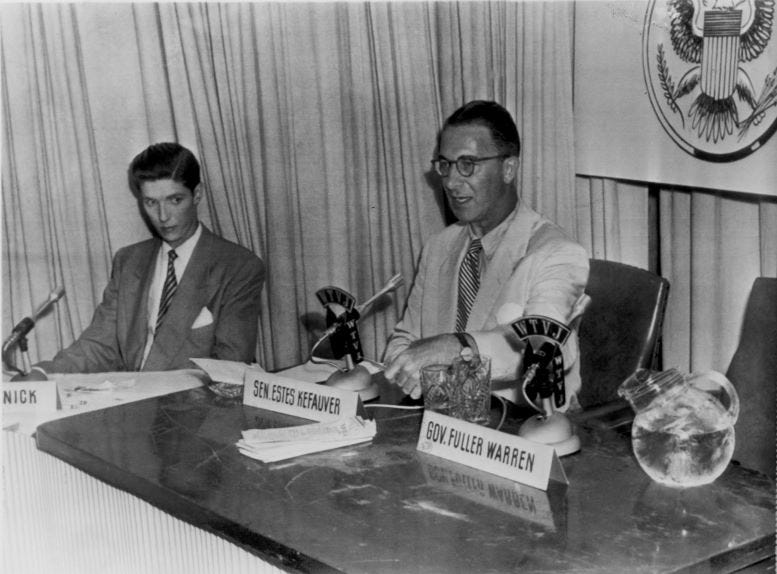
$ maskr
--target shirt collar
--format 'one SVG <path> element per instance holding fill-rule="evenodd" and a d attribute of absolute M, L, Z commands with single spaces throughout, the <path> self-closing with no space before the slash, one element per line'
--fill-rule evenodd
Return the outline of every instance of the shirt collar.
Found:
<path fill-rule="evenodd" d="M 504 236 L 515 218 L 521 203 L 519 199 L 515 207 L 509 215 L 493 229 L 480 238 L 484 253 L 488 259 L 491 257 L 501 243 Z M 470 224 L 467 227 L 470 241 L 478 237 Z"/>
<path fill-rule="evenodd" d="M 184 261 L 188 261 L 202 233 L 202 225 L 199 221 L 197 227 L 193 235 L 182 243 L 182 244 L 175 248 L 176 253 L 179 258 Z M 165 242 L 162 242 L 162 255 L 166 258 L 169 251 L 173 249 L 170 245 Z"/>

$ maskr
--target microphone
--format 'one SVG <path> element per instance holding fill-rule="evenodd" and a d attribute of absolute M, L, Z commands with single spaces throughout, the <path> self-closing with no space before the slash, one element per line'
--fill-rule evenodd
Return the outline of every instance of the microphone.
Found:
<path fill-rule="evenodd" d="M 65 288 L 59 287 L 50 293 L 49 297 L 35 310 L 31 316 L 24 317 L 13 329 L 10 335 L 6 340 L 3 346 L 3 352 L 21 340 L 33 329 L 36 322 L 51 309 L 52 306 L 65 295 Z"/>
<path fill-rule="evenodd" d="M 351 308 L 345 307 L 346 311 L 350 312 L 353 317 L 355 311 L 355 320 L 364 314 L 365 310 L 369 308 L 377 299 L 386 294 L 392 292 L 402 285 L 404 281 L 400 273 L 390 279 L 387 284 L 362 304 L 356 305 L 351 305 Z M 335 317 L 335 321 L 325 330 L 321 337 L 322 340 L 332 335 L 346 323 L 347 318 L 347 313 L 343 313 Z M 338 291 L 341 293 L 347 293 L 335 287 L 326 287 L 317 292 L 319 298 L 325 306 L 334 301 L 326 300 L 326 292 L 331 298 L 331 294 Z M 342 300 L 338 300 L 337 303 L 342 305 Z"/>
<path fill-rule="evenodd" d="M 357 311 L 361 316 L 366 309 L 380 297 L 395 290 L 403 284 L 403 279 L 401 274 L 396 274 L 389 280 L 385 286 L 366 301 L 360 305 L 356 306 Z"/>
<path fill-rule="evenodd" d="M 328 327 L 313 347 L 310 358 L 315 362 L 315 350 L 322 341 L 328 338 L 335 358 L 345 358 L 345 368 L 339 368 L 329 378 L 325 384 L 357 392 L 364 401 L 376 398 L 378 394 L 377 385 L 372 382 L 370 373 L 364 366 L 359 364 L 364 358 L 358 331 L 357 322 L 364 312 L 380 297 L 397 289 L 404 282 L 400 273 L 390 279 L 387 284 L 365 302 L 357 306 L 353 295 L 337 287 L 324 287 L 316 292 L 318 299 L 327 310 L 327 319 Z"/>
<path fill-rule="evenodd" d="M 331 286 L 321 288 L 316 292 L 316 296 L 327 311 L 327 328 L 313 346 L 312 354 L 323 341 L 341 331 L 342 338 L 347 338 L 346 330 L 351 331 L 351 341 L 349 345 L 347 341 L 333 341 L 333 351 L 339 358 L 344 355 L 350 354 L 354 362 L 362 360 L 356 327 L 356 322 L 374 302 L 382 296 L 395 290 L 404 283 L 401 274 L 396 274 L 381 289 L 362 304 L 357 305 L 354 296 L 340 288 Z"/>
<path fill-rule="evenodd" d="M 566 401 L 562 347 L 571 333 L 571 328 L 551 318 L 537 315 L 523 317 L 510 325 L 525 345 L 520 382 L 524 399 L 541 414 L 529 418 L 521 425 L 518 434 L 524 438 L 553 446 L 559 457 L 571 454 L 580 450 L 580 439 L 575 433 L 571 423 L 565 414 L 556 410 L 564 405 Z M 541 407 L 535 401 L 537 396 L 540 400 Z"/>

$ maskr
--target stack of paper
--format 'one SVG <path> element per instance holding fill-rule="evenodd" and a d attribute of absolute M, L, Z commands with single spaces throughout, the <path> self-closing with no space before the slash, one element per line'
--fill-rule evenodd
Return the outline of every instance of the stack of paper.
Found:
<path fill-rule="evenodd" d="M 291 427 L 264 429 L 250 429 L 242 432 L 243 438 L 237 442 L 237 447 L 242 454 L 264 462 L 273 462 L 311 453 L 324 451 L 371 441 L 376 433 L 376 422 L 355 416 L 340 419 L 332 422 L 323 422 Z"/>

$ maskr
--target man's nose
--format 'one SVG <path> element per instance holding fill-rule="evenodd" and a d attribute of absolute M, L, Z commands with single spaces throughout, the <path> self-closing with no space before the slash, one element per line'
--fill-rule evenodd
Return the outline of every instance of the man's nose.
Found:
<path fill-rule="evenodd" d="M 451 168 L 447 176 L 442 177 L 442 182 L 445 189 L 450 190 L 454 190 L 458 188 L 464 179 L 464 177 L 460 174 L 455 166 L 451 166 Z"/>
<path fill-rule="evenodd" d="M 166 221 L 169 219 L 170 215 L 169 209 L 163 204 L 160 203 L 159 207 L 158 216 L 160 221 Z"/>

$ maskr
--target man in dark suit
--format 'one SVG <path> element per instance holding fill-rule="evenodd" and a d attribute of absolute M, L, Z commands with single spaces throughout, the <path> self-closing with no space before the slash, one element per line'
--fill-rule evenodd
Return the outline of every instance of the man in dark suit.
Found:
<path fill-rule="evenodd" d="M 214 235 L 198 221 L 197 207 L 202 198 L 199 164 L 192 152 L 176 143 L 159 143 L 149 147 L 134 158 L 129 168 L 129 185 L 139 202 L 142 214 L 155 232 L 154 238 L 120 249 L 114 258 L 111 278 L 91 323 L 77 340 L 50 360 L 36 364 L 28 378 L 41 378 L 49 373 L 170 370 L 195 367 L 189 359 L 200 357 L 249 362 L 255 357 L 261 290 L 264 278 L 264 265 L 261 259 L 245 248 Z"/>

